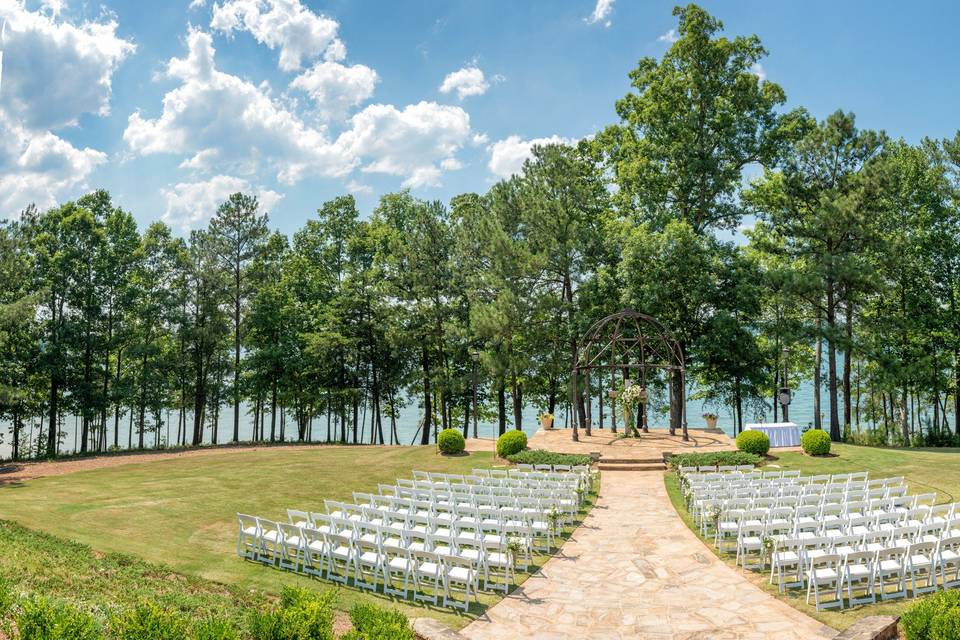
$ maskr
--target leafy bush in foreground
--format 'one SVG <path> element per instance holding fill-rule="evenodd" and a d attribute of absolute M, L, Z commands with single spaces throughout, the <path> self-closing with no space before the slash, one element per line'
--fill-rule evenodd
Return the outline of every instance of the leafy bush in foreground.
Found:
<path fill-rule="evenodd" d="M 415 640 L 415 635 L 406 616 L 396 610 L 387 610 L 370 604 L 355 604 L 350 612 L 350 619 L 355 629 L 341 638 L 341 640 Z"/>
<path fill-rule="evenodd" d="M 526 450 L 506 456 L 509 461 L 518 464 L 535 464 L 566 465 L 574 466 L 577 465 L 589 465 L 593 462 L 589 455 L 577 454 L 567 454 L 551 452 L 541 449 L 535 450 Z"/>
<path fill-rule="evenodd" d="M 43 597 L 37 596 L 23 600 L 20 604 L 19 610 L 14 616 L 20 640 L 99 640 L 103 637 L 99 627 L 92 615 L 65 603 L 55 602 Z"/>
<path fill-rule="evenodd" d="M 810 455 L 824 455 L 829 454 L 831 447 L 831 440 L 829 435 L 824 431 L 820 429 L 812 429 L 803 433 L 801 437 L 801 445 L 804 451 Z"/>
<path fill-rule="evenodd" d="M 465 448 L 465 438 L 459 430 L 450 428 L 442 431 L 438 434 L 437 441 L 438 450 L 442 453 L 447 454 L 458 454 L 463 452 Z"/>
<path fill-rule="evenodd" d="M 497 455 L 504 458 L 517 453 L 526 449 L 528 440 L 526 434 L 521 431 L 516 430 L 512 430 L 506 432 L 498 438 L 496 446 Z"/>
<path fill-rule="evenodd" d="M 946 591 L 937 593 L 919 600 L 902 614 L 901 621 L 906 640 L 946 640 L 956 638 L 955 631 L 960 631 L 960 591 Z"/>
<path fill-rule="evenodd" d="M 761 456 L 765 456 L 769 450 L 770 446 L 769 436 L 762 432 L 749 430 L 741 432 L 736 439 L 736 445 L 739 450 Z"/>
<path fill-rule="evenodd" d="M 711 452 L 686 453 L 672 456 L 669 461 L 671 468 L 676 469 L 682 466 L 703 466 L 726 465 L 759 465 L 763 460 L 762 456 L 741 451 L 718 451 Z"/>
<path fill-rule="evenodd" d="M 132 609 L 127 611 L 120 615 L 115 616 L 111 624 L 114 636 L 120 640 L 140 640 L 146 638 L 153 640 L 186 640 L 187 636 L 186 625 L 182 619 L 152 603 L 143 603 Z"/>

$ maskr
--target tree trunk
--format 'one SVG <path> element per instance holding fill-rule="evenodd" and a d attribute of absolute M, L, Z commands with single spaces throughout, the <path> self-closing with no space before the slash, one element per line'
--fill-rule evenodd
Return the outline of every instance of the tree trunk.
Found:
<path fill-rule="evenodd" d="M 843 361 L 843 371 L 842 386 L 844 409 L 844 414 L 843 423 L 845 428 L 850 428 L 852 424 L 852 398 L 851 385 L 852 351 L 853 346 L 852 331 L 853 314 L 852 303 L 847 303 L 845 310 L 845 335 Z"/>
<path fill-rule="evenodd" d="M 271 425 L 270 442 L 275 442 L 276 436 L 277 401 L 278 387 L 276 379 L 272 380 L 271 397 Z"/>
<path fill-rule="evenodd" d="M 817 315 L 817 321 L 815 357 L 813 382 L 814 386 L 813 406 L 814 416 L 814 429 L 822 429 L 821 402 L 822 372 L 822 348 L 823 344 L 822 329 L 822 320 L 820 312 L 818 308 Z"/>
<path fill-rule="evenodd" d="M 828 278 L 827 283 L 827 294 L 826 317 L 828 337 L 828 395 L 830 418 L 830 436 L 833 441 L 840 441 L 841 437 L 838 403 L 837 357 L 836 340 L 837 331 L 836 318 L 835 286 L 833 280 Z"/>
<path fill-rule="evenodd" d="M 505 398 L 506 392 L 504 379 L 500 378 L 498 389 L 498 435 L 503 435 L 506 431 L 506 403 Z"/>
<path fill-rule="evenodd" d="M 429 358 L 425 347 L 421 348 L 421 363 L 423 375 L 424 415 L 421 437 L 421 445 L 428 445 L 430 441 L 430 433 L 432 425 L 432 413 L 433 409 L 432 404 L 432 397 L 430 383 Z"/>

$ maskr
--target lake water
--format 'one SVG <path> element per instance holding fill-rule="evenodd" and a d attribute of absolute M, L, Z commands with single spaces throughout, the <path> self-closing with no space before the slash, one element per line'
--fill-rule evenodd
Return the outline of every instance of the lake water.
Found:
<path fill-rule="evenodd" d="M 704 427 L 702 414 L 709 410 L 718 414 L 718 427 L 729 434 L 733 434 L 734 420 L 731 410 L 712 406 L 707 408 L 702 401 L 690 400 L 687 405 L 688 424 L 692 427 Z M 813 385 L 808 383 L 801 386 L 794 396 L 790 409 L 790 420 L 805 428 L 813 423 Z M 399 414 L 397 427 L 400 443 L 407 445 L 414 439 L 420 419 L 420 411 L 414 401 Z M 64 419 L 63 429 L 64 435 L 60 449 L 61 453 L 75 452 L 75 417 L 69 416 Z M 232 409 L 225 407 L 220 413 L 219 442 L 228 442 L 232 435 Z M 538 414 L 546 408 L 530 407 L 524 413 L 523 430 L 532 435 L 539 427 Z M 324 415 L 314 419 L 313 432 L 315 440 L 324 440 L 326 435 L 326 421 Z M 242 440 L 249 440 L 252 435 L 252 419 L 248 415 L 241 414 L 240 436 Z M 10 445 L 9 424 L 2 424 L 3 441 L 0 445 L 0 457 L 6 458 L 10 456 Z M 480 421 L 478 430 L 480 437 L 495 437 L 497 433 L 497 423 Z M 123 418 L 120 423 L 120 445 L 125 448 L 128 440 L 128 418 Z M 745 415 L 745 422 L 771 421 L 773 417 L 772 408 L 764 415 Z M 296 424 L 288 420 L 285 439 L 292 441 L 296 439 Z M 667 425 L 666 412 L 652 415 L 651 422 L 656 425 Z M 170 412 L 170 439 L 176 440 L 176 413 Z M 556 427 L 562 427 L 566 422 L 563 410 L 557 410 Z M 822 412 L 826 423 L 828 408 L 824 390 Z M 165 425 L 160 433 L 161 441 L 168 441 L 167 430 Z M 385 437 L 389 441 L 389 422 L 385 417 L 384 422 Z M 145 434 L 147 443 L 153 443 L 153 434 Z M 598 419 L 598 408 L 595 404 L 593 411 L 594 419 Z M 206 430 L 205 443 L 210 441 L 210 429 Z M 31 432 L 28 427 L 23 437 L 29 437 Z M 364 442 L 370 439 L 367 432 Z M 38 436 L 34 428 L 33 437 Z M 607 406 L 605 413 L 610 414 Z M 667 408 L 661 403 L 661 409 Z"/>

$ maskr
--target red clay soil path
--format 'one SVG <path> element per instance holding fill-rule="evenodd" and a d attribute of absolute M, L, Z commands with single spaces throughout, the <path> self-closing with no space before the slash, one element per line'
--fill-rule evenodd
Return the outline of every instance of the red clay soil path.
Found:
<path fill-rule="evenodd" d="M 75 472 L 186 457 L 225 455 L 252 452 L 280 447 L 293 451 L 345 445 L 313 443 L 315 444 L 230 445 L 171 451 L 139 451 L 48 461 L 32 461 L 0 462 L 0 486 L 32 479 L 69 474 Z M 486 439 L 467 439 L 467 451 L 494 451 L 495 441 Z M 390 447 L 399 445 L 378 445 L 382 447 Z"/>

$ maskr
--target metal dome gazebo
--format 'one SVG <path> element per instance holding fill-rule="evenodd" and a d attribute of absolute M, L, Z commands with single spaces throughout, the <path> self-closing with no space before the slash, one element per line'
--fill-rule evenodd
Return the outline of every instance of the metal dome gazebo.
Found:
<path fill-rule="evenodd" d="M 683 441 L 689 440 L 685 403 L 685 367 L 683 353 L 678 342 L 656 318 L 630 309 L 626 309 L 599 320 L 588 329 L 581 342 L 584 346 L 579 353 L 571 373 L 570 390 L 572 437 L 575 442 L 579 440 L 578 425 L 577 396 L 585 387 L 588 407 L 590 402 L 590 377 L 592 371 L 608 371 L 612 381 L 618 370 L 625 381 L 632 380 L 630 374 L 639 374 L 639 380 L 633 380 L 646 388 L 649 372 L 664 371 L 668 380 L 670 403 L 670 434 L 675 436 L 677 428 L 682 428 Z M 589 436 L 591 432 L 591 419 L 586 419 L 583 426 Z M 616 420 L 614 412 L 612 430 L 616 432 Z"/>

